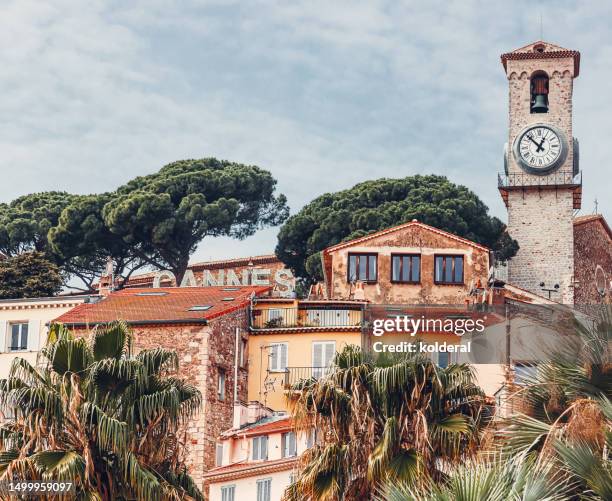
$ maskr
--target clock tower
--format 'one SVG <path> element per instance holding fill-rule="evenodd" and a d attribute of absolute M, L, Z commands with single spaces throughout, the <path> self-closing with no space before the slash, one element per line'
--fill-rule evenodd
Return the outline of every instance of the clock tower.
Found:
<path fill-rule="evenodd" d="M 574 304 L 574 239 L 573 218 L 574 210 L 581 207 L 581 175 L 578 163 L 578 142 L 572 135 L 572 100 L 573 80 L 579 75 L 580 53 L 574 50 L 569 50 L 541 40 L 501 56 L 509 85 L 509 131 L 508 142 L 504 150 L 504 172 L 498 176 L 498 186 L 508 211 L 508 233 L 518 241 L 520 248 L 517 255 L 508 262 L 508 283 L 563 303 Z"/>

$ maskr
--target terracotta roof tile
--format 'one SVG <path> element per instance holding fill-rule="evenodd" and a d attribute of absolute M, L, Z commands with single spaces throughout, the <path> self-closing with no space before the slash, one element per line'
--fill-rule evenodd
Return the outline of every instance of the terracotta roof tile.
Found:
<path fill-rule="evenodd" d="M 268 291 L 271 287 L 242 286 L 244 287 L 196 287 L 174 288 L 130 288 L 111 293 L 108 297 L 96 303 L 82 304 L 57 318 L 54 322 L 77 325 L 104 323 L 119 319 L 124 320 L 129 323 L 150 324 L 175 322 L 202 323 L 246 306 L 253 295 L 259 295 Z M 199 310 L 191 310 L 194 306 L 205 307 Z"/>

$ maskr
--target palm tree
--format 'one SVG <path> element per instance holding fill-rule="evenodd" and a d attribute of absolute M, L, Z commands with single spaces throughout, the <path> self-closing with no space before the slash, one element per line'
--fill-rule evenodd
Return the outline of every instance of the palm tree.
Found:
<path fill-rule="evenodd" d="M 567 476 L 558 473 L 553 462 L 537 462 L 532 458 L 524 455 L 519 455 L 507 461 L 502 456 L 486 459 L 479 459 L 453 468 L 448 477 L 443 483 L 430 482 L 417 489 L 405 484 L 389 484 L 379 492 L 378 501 L 505 501 L 509 500 L 560 501 L 569 501 L 573 498 L 570 492 L 570 482 Z"/>
<path fill-rule="evenodd" d="M 476 451 L 486 419 L 482 390 L 475 383 L 472 368 L 464 364 L 440 368 L 424 357 L 411 354 L 401 358 L 375 362 L 356 346 L 349 346 L 336 356 L 329 374 L 319 380 L 311 379 L 300 382 L 292 388 L 297 397 L 289 402 L 298 429 L 315 428 L 325 436 L 302 456 L 298 479 L 286 490 L 285 499 L 289 501 L 306 499 L 317 500 L 370 499 L 376 488 L 388 481 L 405 481 L 412 485 L 418 484 L 429 477 L 438 478 L 444 475 L 443 470 L 472 456 Z"/>
<path fill-rule="evenodd" d="M 53 326 L 49 344 L 42 351 L 42 362 L 35 367 L 22 358 L 14 361 L 7 379 L 0 381 L 0 407 L 14 414 L 0 426 L 0 482 L 35 480 L 73 482 L 76 487 L 76 498 L 84 500 L 155 500 L 204 499 L 186 470 L 179 430 L 184 423 L 198 411 L 202 397 L 197 389 L 174 376 L 178 366 L 178 358 L 175 352 L 159 348 L 141 351 L 134 357 L 131 353 L 132 337 L 125 323 L 115 322 L 104 328 L 95 329 L 89 339 L 74 336 L 63 326 Z"/>
<path fill-rule="evenodd" d="M 612 404 L 610 400 L 612 393 L 612 361 L 610 355 L 612 335 L 612 307 L 603 307 L 596 319 L 575 322 L 576 337 L 567 340 L 566 346 L 552 354 L 549 361 L 539 364 L 536 373 L 523 381 L 523 387 L 518 389 L 512 398 L 519 401 L 519 406 L 525 411 L 509 417 L 501 436 L 505 451 L 508 455 L 531 454 L 545 461 L 555 461 L 558 468 L 566 473 L 574 484 L 574 493 L 585 499 L 612 499 Z"/>

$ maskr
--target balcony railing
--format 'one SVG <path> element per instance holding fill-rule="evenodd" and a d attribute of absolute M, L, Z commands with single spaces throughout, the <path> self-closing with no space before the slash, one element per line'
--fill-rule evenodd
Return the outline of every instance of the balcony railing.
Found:
<path fill-rule="evenodd" d="M 570 170 L 561 170 L 544 175 L 540 175 L 524 173 L 513 173 L 505 175 L 498 174 L 498 187 L 501 189 L 508 189 L 530 187 L 556 187 L 577 187 L 582 185 L 582 172 L 575 173 Z"/>
<path fill-rule="evenodd" d="M 311 327 L 311 328 L 318 327 L 328 328 L 339 327 L 360 327 L 362 319 L 362 314 L 361 310 L 355 309 L 327 309 L 311 308 L 307 309 L 289 308 L 273 308 L 265 309 L 256 309 L 251 312 L 251 328 L 257 330 Z"/>
<path fill-rule="evenodd" d="M 303 380 L 318 379 L 331 373 L 331 369 L 328 367 L 287 367 L 285 372 L 284 385 L 285 389 L 289 389 L 296 383 Z"/>

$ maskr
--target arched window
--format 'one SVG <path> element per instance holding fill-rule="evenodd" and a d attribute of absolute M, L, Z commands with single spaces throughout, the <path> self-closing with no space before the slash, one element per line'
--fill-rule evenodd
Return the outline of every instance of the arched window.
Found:
<path fill-rule="evenodd" d="M 548 98 L 549 88 L 549 77 L 544 71 L 538 71 L 533 74 L 531 78 L 531 94 L 530 109 L 531 113 L 547 113 L 549 108 Z"/>

